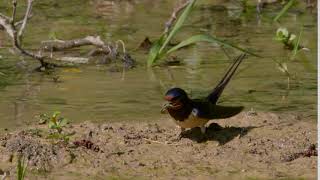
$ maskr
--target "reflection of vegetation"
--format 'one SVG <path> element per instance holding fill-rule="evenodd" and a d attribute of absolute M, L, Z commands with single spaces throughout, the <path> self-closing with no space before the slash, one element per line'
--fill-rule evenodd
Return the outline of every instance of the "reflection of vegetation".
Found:
<path fill-rule="evenodd" d="M 206 42 L 217 43 L 222 46 L 231 47 L 247 53 L 255 56 L 259 56 L 235 45 L 228 43 L 213 36 L 209 35 L 195 35 L 184 40 L 178 44 L 173 47 L 169 49 L 167 47 L 169 43 L 182 27 L 183 24 L 189 16 L 195 4 L 196 0 L 191 0 L 179 17 L 173 27 L 167 32 L 163 33 L 159 39 L 155 42 L 154 42 L 152 47 L 149 52 L 148 62 L 147 62 L 149 67 L 153 65 L 156 61 L 183 47 L 185 47 L 194 44 L 198 42 Z"/>
<path fill-rule="evenodd" d="M 1 60 L 0 61 L 0 89 L 1 89 L 13 83 L 14 82 L 16 82 L 18 78 L 17 73 L 15 69 L 11 64 L 7 64 Z"/>

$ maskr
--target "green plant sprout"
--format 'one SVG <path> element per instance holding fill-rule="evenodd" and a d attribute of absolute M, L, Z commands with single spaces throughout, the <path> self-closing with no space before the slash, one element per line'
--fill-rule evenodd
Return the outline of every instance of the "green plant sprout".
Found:
<path fill-rule="evenodd" d="M 60 135 L 62 131 L 62 127 L 64 127 L 68 122 L 69 121 L 65 118 L 61 117 L 58 116 L 62 113 L 58 111 L 57 111 L 55 112 L 54 112 L 49 121 L 48 124 L 49 129 L 53 129 L 57 130 Z"/>
<path fill-rule="evenodd" d="M 48 123 L 48 128 L 56 131 L 54 131 L 54 132 L 49 135 L 48 134 L 48 138 L 55 139 L 61 139 L 68 143 L 69 139 L 69 136 L 73 135 L 71 134 L 64 134 L 63 131 L 63 127 L 65 127 L 68 123 L 69 122 L 68 119 L 61 117 L 60 116 L 61 112 L 57 111 L 50 116 L 46 115 L 48 114 L 43 114 L 39 115 L 39 124 L 44 124 Z"/>

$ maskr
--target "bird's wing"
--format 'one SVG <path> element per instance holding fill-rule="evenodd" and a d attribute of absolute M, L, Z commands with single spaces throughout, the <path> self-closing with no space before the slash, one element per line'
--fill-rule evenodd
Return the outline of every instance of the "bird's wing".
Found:
<path fill-rule="evenodd" d="M 231 64 L 226 73 L 219 83 L 218 84 L 208 96 L 207 99 L 207 100 L 215 105 L 218 100 L 218 99 L 222 93 L 224 89 L 236 71 L 238 67 L 242 61 L 246 56 L 246 54 L 245 53 L 240 55 L 235 58 L 233 63 Z"/>
<path fill-rule="evenodd" d="M 211 119 L 220 119 L 229 118 L 236 115 L 240 113 L 244 108 L 243 106 L 225 106 L 215 105 L 213 113 L 211 115 Z"/>
<path fill-rule="evenodd" d="M 212 104 L 211 102 L 205 101 L 193 101 L 193 108 L 191 114 L 200 118 L 211 119 L 219 119 L 228 118 L 233 116 L 236 115 L 241 112 L 244 108 L 243 106 L 224 106 Z"/>

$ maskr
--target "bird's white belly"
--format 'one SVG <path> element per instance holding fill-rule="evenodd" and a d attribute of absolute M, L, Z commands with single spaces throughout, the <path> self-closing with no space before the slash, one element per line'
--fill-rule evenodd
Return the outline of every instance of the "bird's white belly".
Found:
<path fill-rule="evenodd" d="M 192 128 L 205 126 L 205 124 L 210 120 L 208 119 L 207 119 L 196 117 L 195 116 L 191 114 L 188 118 L 183 121 L 180 121 L 174 120 L 176 124 L 182 128 Z"/>

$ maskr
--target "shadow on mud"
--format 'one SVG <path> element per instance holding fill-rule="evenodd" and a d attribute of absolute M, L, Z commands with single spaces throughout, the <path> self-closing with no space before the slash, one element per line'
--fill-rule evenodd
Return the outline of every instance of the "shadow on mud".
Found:
<path fill-rule="evenodd" d="M 197 142 L 216 141 L 221 145 L 222 145 L 228 142 L 237 137 L 240 138 L 244 136 L 251 130 L 258 127 L 254 126 L 244 127 L 227 127 L 229 126 L 223 127 L 216 123 L 211 123 L 207 128 L 205 134 L 202 134 L 200 128 L 194 128 L 186 131 L 182 134 L 182 138 L 187 138 Z"/>

